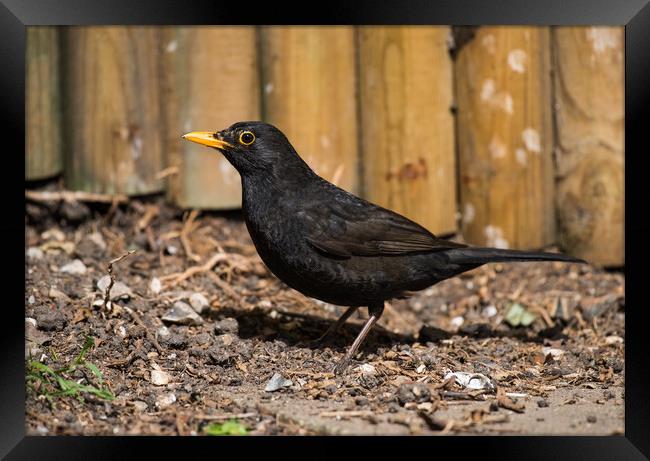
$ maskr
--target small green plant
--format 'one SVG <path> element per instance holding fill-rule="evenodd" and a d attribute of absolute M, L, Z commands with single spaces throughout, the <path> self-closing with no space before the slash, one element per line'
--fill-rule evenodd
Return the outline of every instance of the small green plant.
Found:
<path fill-rule="evenodd" d="M 105 400 L 112 400 L 116 397 L 104 383 L 103 375 L 97 366 L 85 360 L 85 356 L 94 346 L 94 340 L 92 336 L 87 336 L 81 351 L 72 363 L 60 369 L 54 369 L 37 360 L 27 360 L 26 374 L 27 388 L 44 396 L 53 406 L 55 397 L 72 396 L 83 402 L 83 394 L 87 393 Z M 98 385 L 84 384 L 69 378 L 70 374 L 80 367 L 85 368 L 93 374 L 97 380 Z"/>
<path fill-rule="evenodd" d="M 236 420 L 232 419 L 228 421 L 223 423 L 212 423 L 204 427 L 204 432 L 208 435 L 214 436 L 233 435 L 245 435 L 248 433 L 248 429 Z"/>

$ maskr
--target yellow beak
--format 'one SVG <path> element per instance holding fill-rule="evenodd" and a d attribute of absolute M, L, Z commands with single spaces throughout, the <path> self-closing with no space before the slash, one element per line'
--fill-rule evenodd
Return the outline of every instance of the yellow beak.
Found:
<path fill-rule="evenodd" d="M 225 141 L 218 139 L 214 137 L 214 132 L 200 132 L 196 131 L 185 134 L 181 138 L 200 144 L 220 149 L 229 147 L 231 148 L 235 146 Z"/>

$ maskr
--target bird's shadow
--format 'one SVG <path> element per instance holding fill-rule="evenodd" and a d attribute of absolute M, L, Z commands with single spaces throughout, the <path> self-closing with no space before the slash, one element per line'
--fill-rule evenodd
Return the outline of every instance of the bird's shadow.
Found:
<path fill-rule="evenodd" d="M 362 328 L 363 322 L 355 318 L 349 320 L 336 331 L 320 342 L 314 342 L 337 320 L 313 315 L 294 312 L 278 312 L 276 316 L 267 310 L 259 308 L 249 309 L 222 308 L 209 314 L 216 321 L 230 316 L 238 321 L 238 336 L 243 339 L 257 338 L 266 341 L 280 340 L 289 346 L 317 349 L 331 348 L 338 350 L 345 350 L 350 346 Z M 426 325 L 421 329 L 418 336 L 391 332 L 380 325 L 375 325 L 362 345 L 361 350 L 367 353 L 375 353 L 380 348 L 404 344 L 411 345 L 417 342 L 422 343 L 430 342 L 435 343 L 457 336 L 473 337 L 477 339 L 510 337 L 525 342 L 541 343 L 547 338 L 556 339 L 564 337 L 561 324 L 533 334 L 528 330 L 521 328 L 499 331 L 481 325 L 477 328 L 466 328 L 458 332 L 452 332 L 434 326 Z"/>

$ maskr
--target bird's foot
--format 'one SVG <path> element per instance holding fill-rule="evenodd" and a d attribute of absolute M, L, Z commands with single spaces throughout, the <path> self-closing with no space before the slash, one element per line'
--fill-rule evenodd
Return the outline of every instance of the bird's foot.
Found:
<path fill-rule="evenodd" d="M 341 361 L 337 363 L 333 370 L 334 374 L 337 376 L 339 376 L 343 374 L 350 364 L 351 360 L 351 358 L 346 356 Z"/>

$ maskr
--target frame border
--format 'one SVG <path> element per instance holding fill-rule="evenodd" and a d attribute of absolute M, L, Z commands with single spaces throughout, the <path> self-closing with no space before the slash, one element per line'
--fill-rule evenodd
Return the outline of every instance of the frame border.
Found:
<path fill-rule="evenodd" d="M 650 192 L 641 188 L 646 181 L 642 155 L 649 149 L 645 140 L 650 109 L 650 52 L 650 4 L 645 0 L 550 0 L 543 2 L 508 0 L 444 0 L 433 3 L 422 0 L 376 4 L 368 0 L 353 2 L 331 1 L 311 14 L 290 4 L 270 3 L 244 7 L 221 1 L 198 0 L 189 5 L 175 0 L 117 1 L 49 0 L 3 0 L 0 4 L 0 62 L 4 68 L 0 75 L 0 88 L 3 98 L 0 122 L 5 130 L 4 142 L 14 141 L 17 150 L 4 149 L 8 158 L 24 164 L 23 157 L 10 154 L 17 151 L 25 152 L 25 27 L 37 25 L 97 25 L 274 24 L 400 24 L 605 25 L 625 26 L 625 149 L 626 265 L 627 297 L 632 307 L 626 311 L 625 376 L 625 436 L 595 437 L 547 436 L 494 437 L 445 438 L 408 438 L 409 445 L 423 444 L 423 449 L 445 445 L 463 453 L 477 455 L 493 453 L 504 459 L 520 459 L 522 454 L 529 459 L 645 459 L 650 453 L 650 438 L 646 435 L 650 422 L 650 371 L 643 344 L 644 313 L 643 264 L 650 259 L 650 224 L 636 202 L 650 198 Z M 131 448 L 170 450 L 172 444 L 184 448 L 180 453 L 187 457 L 189 438 L 131 437 L 25 437 L 24 338 L 23 311 L 12 305 L 24 302 L 17 292 L 10 303 L 5 297 L 2 335 L 2 379 L 0 383 L 0 456 L 10 459 L 46 459 L 62 457 L 69 459 L 110 459 L 135 453 Z M 0 237 L 23 239 L 25 203 L 18 176 L 10 174 L 10 181 L 2 181 L 2 207 L 16 217 L 0 222 Z M 367 455 L 395 445 L 391 437 L 379 437 L 363 445 Z M 17 244 L 2 249 L 5 256 L 24 261 L 23 247 Z M 326 445 L 322 437 L 293 438 L 293 442 Z M 215 444 L 204 438 L 192 439 L 192 450 L 199 446 L 214 449 Z M 258 438 L 255 443 L 285 443 L 281 438 Z M 221 447 L 247 439 L 241 438 L 220 442 Z M 344 445 L 363 438 L 344 439 Z M 284 457 L 288 451 L 277 444 Z M 337 456 L 331 449 L 322 453 Z M 299 455 L 305 452 L 289 450 Z"/>

